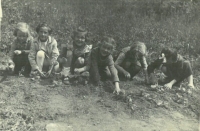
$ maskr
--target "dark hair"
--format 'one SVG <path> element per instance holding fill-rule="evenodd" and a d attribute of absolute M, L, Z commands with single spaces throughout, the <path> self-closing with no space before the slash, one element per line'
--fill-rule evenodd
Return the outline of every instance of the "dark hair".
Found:
<path fill-rule="evenodd" d="M 108 37 L 106 36 L 104 37 L 103 37 L 100 43 L 100 47 L 101 46 L 104 44 L 109 43 L 113 45 L 113 49 L 117 48 L 116 47 L 116 42 L 115 41 L 112 37 Z"/>
<path fill-rule="evenodd" d="M 48 29 L 48 33 L 51 34 L 53 30 L 52 29 L 47 23 L 43 22 L 39 24 L 36 28 L 36 32 L 38 33 L 42 27 L 47 27 Z"/>
<path fill-rule="evenodd" d="M 166 59 L 172 58 L 170 59 L 173 59 L 171 60 L 175 62 L 176 60 L 177 62 L 177 57 L 178 55 L 176 50 L 169 48 L 165 48 L 161 51 L 161 55 L 163 53 L 165 55 Z"/>
<path fill-rule="evenodd" d="M 88 33 L 85 28 L 84 28 L 80 26 L 73 32 L 72 39 L 76 38 L 74 37 L 77 36 L 79 34 L 87 36 L 87 32 Z"/>

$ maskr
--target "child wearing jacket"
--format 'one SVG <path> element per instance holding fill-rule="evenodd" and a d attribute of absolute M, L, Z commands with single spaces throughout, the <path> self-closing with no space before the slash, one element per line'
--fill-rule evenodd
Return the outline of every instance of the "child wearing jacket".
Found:
<path fill-rule="evenodd" d="M 51 73 L 52 72 L 51 68 L 52 66 L 54 70 L 56 73 L 59 69 L 59 65 L 57 61 L 58 55 L 59 57 L 59 52 L 57 46 L 57 41 L 51 36 L 52 30 L 46 23 L 42 23 L 37 26 L 36 31 L 38 33 L 38 37 L 36 38 L 31 46 L 30 52 L 28 57 L 32 68 L 32 73 L 35 74 L 40 73 L 38 74 L 42 77 L 48 77 Z M 45 72 L 46 74 L 43 73 Z"/>

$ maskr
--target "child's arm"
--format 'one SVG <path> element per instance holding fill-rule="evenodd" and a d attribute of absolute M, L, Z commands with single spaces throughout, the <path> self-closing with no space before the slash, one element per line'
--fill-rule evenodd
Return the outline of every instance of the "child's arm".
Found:
<path fill-rule="evenodd" d="M 52 44 L 52 55 L 51 64 L 54 64 L 56 61 L 59 55 L 59 52 L 57 46 L 57 42 L 54 38 L 53 44 L 52 42 L 53 46 Z"/>
<path fill-rule="evenodd" d="M 146 57 L 144 56 L 142 56 L 141 61 L 140 61 L 144 71 L 145 79 L 145 83 L 148 84 L 149 84 L 149 79 L 147 69 L 148 65 L 146 59 Z"/>
<path fill-rule="evenodd" d="M 108 67 L 110 71 L 112 79 L 115 85 L 115 89 L 113 93 L 119 94 L 120 90 L 119 83 L 119 79 L 118 75 L 117 70 L 114 65 L 114 62 L 112 57 L 109 57 L 108 62 Z"/>
<path fill-rule="evenodd" d="M 89 64 L 90 64 L 90 72 L 91 78 L 92 78 L 94 83 L 98 85 L 100 81 L 100 76 L 99 71 L 98 64 L 97 60 L 98 62 L 98 55 L 99 55 L 96 49 L 93 49 L 91 53 L 91 57 L 90 60 L 91 60 Z"/>
<path fill-rule="evenodd" d="M 188 87 L 193 88 L 195 88 L 193 82 L 193 75 L 190 75 L 188 78 Z"/>
<path fill-rule="evenodd" d="M 14 56 L 14 52 L 16 48 L 16 43 L 12 43 L 11 45 L 11 49 L 9 53 L 9 55 L 12 62 Z"/>
<path fill-rule="evenodd" d="M 32 70 L 36 70 L 40 68 L 37 66 L 36 59 L 36 50 L 35 43 L 34 43 L 32 44 L 31 45 L 30 52 L 28 56 L 29 61 L 32 68 Z"/>
<path fill-rule="evenodd" d="M 145 83 L 148 84 L 149 84 L 149 78 L 147 70 L 148 69 L 144 69 L 145 79 Z"/>
<path fill-rule="evenodd" d="M 124 74 L 125 77 L 130 77 L 130 73 L 127 72 L 124 68 L 120 66 L 124 60 L 125 58 L 125 54 L 122 52 L 121 52 L 118 57 L 116 61 L 115 62 L 115 66 L 118 71 L 119 72 L 123 74 Z"/>
<path fill-rule="evenodd" d="M 76 61 L 74 54 L 74 52 L 72 52 L 72 58 L 70 66 L 70 71 L 73 75 L 74 73 L 74 72 L 75 66 L 74 68 L 75 64 L 75 59 Z"/>
<path fill-rule="evenodd" d="M 85 66 L 81 68 L 75 68 L 74 71 L 75 72 L 81 73 L 87 71 L 87 66 Z"/>
<path fill-rule="evenodd" d="M 119 86 L 119 82 L 115 82 L 115 88 L 113 93 L 116 93 L 118 95 L 121 90 Z"/>
<path fill-rule="evenodd" d="M 178 81 L 174 79 L 168 83 L 164 85 L 165 88 L 170 89 L 171 89 L 173 85 Z"/>
<path fill-rule="evenodd" d="M 115 85 L 115 88 L 113 93 L 119 94 L 120 90 L 119 84 L 119 80 L 116 68 L 115 69 L 114 65 L 110 65 L 112 66 L 109 66 L 109 68 L 111 75 L 113 81 Z"/>
<path fill-rule="evenodd" d="M 87 71 L 90 69 L 91 57 L 90 53 L 91 54 L 90 52 L 89 52 L 85 54 L 86 56 L 85 57 L 84 64 L 85 66 L 81 68 L 75 68 L 74 71 L 80 73 Z"/>

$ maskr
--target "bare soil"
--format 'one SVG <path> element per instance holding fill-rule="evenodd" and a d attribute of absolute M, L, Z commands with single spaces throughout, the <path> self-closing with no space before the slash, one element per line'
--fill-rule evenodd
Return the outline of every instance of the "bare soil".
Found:
<path fill-rule="evenodd" d="M 5 75 L 6 74 L 0 76 L 0 102 L 0 131 L 47 131 L 94 131 L 199 131 L 200 129 L 199 119 L 200 107 L 200 90 L 196 89 L 191 93 L 187 93 L 179 91 L 175 88 L 169 91 L 167 90 L 153 90 L 148 86 L 144 85 L 143 79 L 137 75 L 133 81 L 120 82 L 121 88 L 125 90 L 126 94 L 118 96 L 112 94 L 112 84 L 108 82 L 105 82 L 103 87 L 100 92 L 96 93 L 93 89 L 93 85 L 64 85 L 61 81 L 57 81 L 56 85 L 53 85 L 51 80 L 47 79 L 43 80 L 38 79 L 34 80 L 24 77 Z M 196 88 L 198 85 L 198 73 L 196 73 Z"/>

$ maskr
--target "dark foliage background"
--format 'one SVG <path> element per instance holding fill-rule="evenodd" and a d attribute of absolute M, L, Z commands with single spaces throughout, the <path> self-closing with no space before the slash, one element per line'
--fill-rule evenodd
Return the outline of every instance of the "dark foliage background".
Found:
<path fill-rule="evenodd" d="M 174 47 L 181 53 L 186 56 L 197 55 L 199 51 L 200 31 L 199 25 L 200 21 L 200 3 L 196 0 L 33 0 L 3 0 L 2 3 L 4 16 L 2 22 L 2 44 L 9 46 L 15 38 L 12 33 L 16 23 L 21 22 L 26 22 L 34 29 L 39 23 L 44 21 L 48 23 L 53 27 L 54 31 L 53 35 L 57 40 L 59 45 L 68 43 L 72 40 L 70 37 L 74 29 L 76 29 L 79 25 L 85 27 L 89 32 L 89 42 L 96 44 L 102 36 L 107 35 L 111 36 L 117 41 L 117 50 L 130 44 L 131 41 L 138 40 L 146 43 L 149 51 L 149 58 L 152 58 L 160 52 L 163 46 Z"/>

